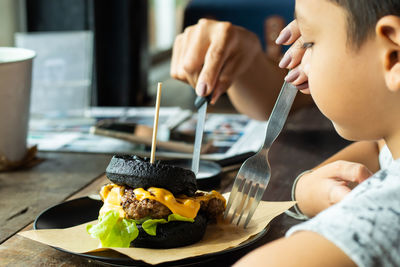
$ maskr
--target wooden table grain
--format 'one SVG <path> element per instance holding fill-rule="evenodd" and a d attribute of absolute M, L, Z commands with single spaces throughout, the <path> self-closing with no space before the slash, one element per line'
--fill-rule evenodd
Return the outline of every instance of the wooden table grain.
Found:
<path fill-rule="evenodd" d="M 32 223 L 35 218 L 43 209 L 64 201 L 92 194 L 96 194 L 101 186 L 108 181 L 103 173 L 111 156 L 104 155 L 57 153 L 44 153 L 40 155 L 47 160 L 33 169 L 17 172 L 0 174 L 0 215 L 0 266 L 103 266 L 104 264 L 56 250 L 50 247 L 24 238 L 14 233 L 21 231 L 32 229 Z M 290 200 L 290 191 L 293 180 L 299 173 L 316 165 L 324 159 L 337 151 L 348 143 L 339 137 L 334 131 L 331 124 L 313 107 L 291 115 L 286 126 L 281 134 L 273 145 L 269 154 L 272 173 L 270 182 L 263 198 L 265 200 L 281 201 Z M 214 258 L 208 264 L 223 266 L 229 266 L 240 257 L 256 247 L 264 244 L 283 236 L 287 229 L 300 222 L 283 214 L 272 221 L 268 233 L 251 246 L 239 251 Z M 229 192 L 237 171 L 223 173 L 219 189 L 223 192 Z"/>

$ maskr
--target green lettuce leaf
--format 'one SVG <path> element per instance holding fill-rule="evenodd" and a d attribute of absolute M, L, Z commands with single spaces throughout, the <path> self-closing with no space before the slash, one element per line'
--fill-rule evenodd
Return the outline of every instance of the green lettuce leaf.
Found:
<path fill-rule="evenodd" d="M 160 223 L 163 224 L 168 222 L 167 220 L 163 219 L 148 219 L 150 220 L 146 220 L 143 224 L 142 222 L 142 227 L 144 231 L 148 234 L 152 236 L 155 236 L 156 234 L 157 225 Z"/>
<path fill-rule="evenodd" d="M 99 217 L 97 225 L 87 225 L 87 232 L 94 238 L 98 238 L 101 243 L 101 247 L 129 247 L 131 242 L 136 239 L 139 233 L 138 229 L 134 220 L 126 219 L 121 219 L 119 216 L 119 211 L 111 210 Z"/>
<path fill-rule="evenodd" d="M 134 219 L 134 222 L 137 224 L 141 224 L 147 220 L 151 219 L 149 218 L 151 217 L 143 217 L 145 218 L 137 219 L 139 220 Z"/>
<path fill-rule="evenodd" d="M 168 216 L 168 220 L 169 222 L 172 221 L 181 221 L 192 222 L 193 224 L 194 220 L 194 219 L 186 217 L 176 214 L 171 214 Z"/>
<path fill-rule="evenodd" d="M 171 214 L 168 216 L 168 220 L 162 219 L 149 219 L 142 223 L 142 227 L 144 231 L 148 234 L 152 236 L 155 236 L 156 234 L 157 225 L 167 223 L 173 221 L 177 221 L 194 222 L 194 219 L 189 218 L 176 214 Z"/>

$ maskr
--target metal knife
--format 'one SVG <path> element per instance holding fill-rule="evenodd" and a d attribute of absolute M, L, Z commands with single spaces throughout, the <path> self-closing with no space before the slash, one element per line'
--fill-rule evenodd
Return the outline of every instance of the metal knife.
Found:
<path fill-rule="evenodd" d="M 210 102 L 211 98 L 211 96 L 203 97 L 198 96 L 195 101 L 194 104 L 196 108 L 198 111 L 197 123 L 196 127 L 195 138 L 193 154 L 192 163 L 192 170 L 196 176 L 199 170 L 199 165 L 201 148 L 203 135 L 204 127 L 206 116 L 208 103 Z"/>

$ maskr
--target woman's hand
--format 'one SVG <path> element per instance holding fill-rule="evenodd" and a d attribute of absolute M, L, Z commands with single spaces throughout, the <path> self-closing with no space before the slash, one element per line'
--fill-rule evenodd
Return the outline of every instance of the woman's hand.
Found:
<path fill-rule="evenodd" d="M 351 190 L 354 187 L 365 180 L 373 174 L 367 167 L 362 164 L 339 160 L 323 166 L 303 175 L 298 182 L 295 191 L 295 197 L 298 203 L 300 210 L 306 215 L 310 217 L 314 216 L 320 212 L 343 199 Z"/>
<path fill-rule="evenodd" d="M 229 88 L 237 77 L 241 76 L 244 72 L 248 71 L 255 58 L 265 56 L 260 43 L 256 35 L 239 26 L 235 26 L 228 22 L 222 22 L 206 19 L 201 19 L 198 23 L 185 29 L 184 33 L 177 36 L 173 48 L 173 52 L 171 66 L 171 76 L 176 79 L 180 80 L 189 84 L 196 89 L 196 93 L 201 96 L 205 96 L 212 93 L 212 98 L 211 103 L 215 103 L 218 98 Z"/>
<path fill-rule="evenodd" d="M 302 68 L 301 62 L 305 52 L 305 48 L 303 47 L 303 43 L 300 31 L 298 26 L 296 20 L 294 20 L 284 28 L 276 40 L 276 44 L 291 45 L 291 46 L 284 55 L 281 60 L 279 64 L 279 68 L 286 68 L 292 70 L 285 78 L 286 81 L 291 83 L 304 93 L 308 93 L 308 78 Z"/>

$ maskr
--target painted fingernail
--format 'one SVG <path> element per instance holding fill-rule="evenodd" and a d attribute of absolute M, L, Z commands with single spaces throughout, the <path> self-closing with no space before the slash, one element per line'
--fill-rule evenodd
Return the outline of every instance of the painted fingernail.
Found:
<path fill-rule="evenodd" d="M 289 54 L 291 53 L 286 53 L 283 57 L 279 63 L 279 67 L 282 68 L 286 68 L 290 63 L 292 59 L 291 55 Z"/>
<path fill-rule="evenodd" d="M 299 77 L 300 73 L 297 69 L 290 71 L 284 79 L 286 82 L 290 82 L 289 83 L 294 81 Z"/>
<path fill-rule="evenodd" d="M 205 95 L 207 91 L 207 87 L 206 83 L 202 82 L 198 83 L 196 87 L 196 91 L 197 95 L 202 96 L 204 96 Z"/>
<path fill-rule="evenodd" d="M 279 45 L 283 44 L 289 40 L 291 36 L 292 35 L 290 30 L 286 28 L 282 30 L 279 35 L 275 41 L 275 43 Z"/>
<path fill-rule="evenodd" d="M 299 90 L 303 90 L 309 88 L 309 86 L 308 82 L 305 82 L 295 87 Z"/>

